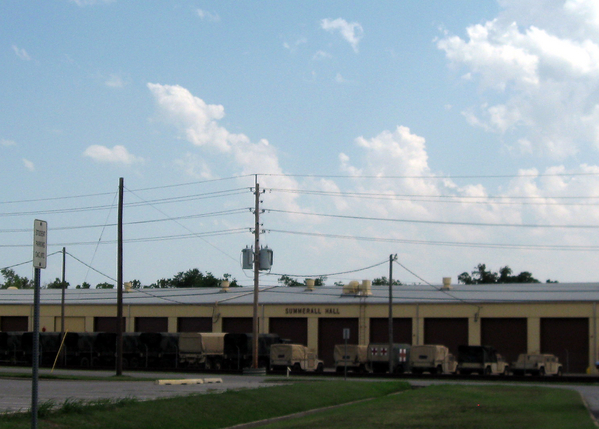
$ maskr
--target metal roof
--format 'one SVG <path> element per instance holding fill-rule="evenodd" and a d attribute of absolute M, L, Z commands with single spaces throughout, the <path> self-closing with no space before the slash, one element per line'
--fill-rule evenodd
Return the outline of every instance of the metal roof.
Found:
<path fill-rule="evenodd" d="M 418 285 L 393 286 L 393 303 L 398 304 L 407 303 L 448 304 L 519 303 L 552 302 L 599 302 L 599 283 L 541 283 L 533 284 L 454 285 L 451 290 L 441 290 L 442 286 Z M 253 303 L 253 287 L 230 288 L 227 293 L 218 288 L 142 289 L 131 290 L 123 293 L 123 305 L 212 305 L 216 303 L 220 305 L 248 305 Z M 313 291 L 308 291 L 303 287 L 272 286 L 260 289 L 259 300 L 260 304 L 278 305 L 343 305 L 364 302 L 370 304 L 387 304 L 389 300 L 389 286 L 372 286 L 370 296 L 344 295 L 342 287 L 315 287 Z M 64 302 L 68 305 L 115 305 L 117 297 L 117 289 L 66 289 Z M 0 305 L 33 305 L 33 290 L 0 289 Z M 41 305 L 60 305 L 62 291 L 58 289 L 41 289 Z"/>

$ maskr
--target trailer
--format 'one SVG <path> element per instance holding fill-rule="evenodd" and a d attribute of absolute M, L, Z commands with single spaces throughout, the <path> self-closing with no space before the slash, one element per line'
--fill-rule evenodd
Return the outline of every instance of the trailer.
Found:
<path fill-rule="evenodd" d="M 368 370 L 374 373 L 384 373 L 388 372 L 390 368 L 389 361 L 389 343 L 370 343 L 367 349 Z M 410 359 L 410 355 L 412 346 L 409 344 L 397 343 L 393 343 L 392 348 L 393 356 L 391 373 L 400 373 L 409 372 L 411 368 Z"/>
<path fill-rule="evenodd" d="M 179 361 L 182 366 L 189 366 L 219 370 L 223 367 L 224 351 L 224 338 L 227 333 L 180 333 L 179 338 Z"/>

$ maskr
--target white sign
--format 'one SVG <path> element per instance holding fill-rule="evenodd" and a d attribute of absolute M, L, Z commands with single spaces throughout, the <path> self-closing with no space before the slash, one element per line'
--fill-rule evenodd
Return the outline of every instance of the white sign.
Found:
<path fill-rule="evenodd" d="M 34 268 L 38 268 L 45 269 L 47 262 L 47 222 L 45 221 L 35 219 L 34 224 L 33 254 L 33 264 Z"/>
<path fill-rule="evenodd" d="M 349 340 L 350 338 L 350 329 L 348 328 L 344 328 L 343 331 L 343 339 L 345 340 Z"/>

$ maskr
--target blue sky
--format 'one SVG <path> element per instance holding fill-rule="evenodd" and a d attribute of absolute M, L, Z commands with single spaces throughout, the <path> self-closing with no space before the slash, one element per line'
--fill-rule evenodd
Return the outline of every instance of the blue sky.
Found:
<path fill-rule="evenodd" d="M 399 262 L 413 273 L 398 267 L 394 273 L 403 283 L 440 282 L 484 263 L 493 271 L 507 265 L 516 273 L 529 270 L 538 280 L 597 281 L 593 268 L 597 253 L 599 178 L 599 5 L 585 0 L 378 2 L 183 1 L 57 0 L 40 2 L 23 0 L 0 2 L 0 165 L 3 183 L 0 201 L 0 267 L 14 266 L 18 274 L 31 277 L 31 232 L 34 218 L 48 221 L 50 253 L 67 248 L 67 280 L 73 285 L 87 281 L 93 285 L 116 278 L 116 194 L 119 176 L 125 178 L 125 280 L 139 279 L 145 285 L 195 267 L 220 277 L 227 272 L 244 285 L 252 284 L 251 274 L 240 269 L 240 250 L 252 243 L 254 179 L 264 188 L 261 242 L 274 250 L 274 267 L 260 279 L 263 285 L 276 284 L 280 273 L 298 277 L 328 275 L 327 284 L 388 276 L 386 264 L 361 271 L 397 253 Z M 42 282 L 61 276 L 61 257 L 51 255 Z"/>

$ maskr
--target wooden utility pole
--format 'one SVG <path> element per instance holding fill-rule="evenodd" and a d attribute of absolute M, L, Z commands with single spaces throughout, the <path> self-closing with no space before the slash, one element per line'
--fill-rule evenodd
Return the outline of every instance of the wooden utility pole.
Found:
<path fill-rule="evenodd" d="M 393 281 L 393 272 L 392 267 L 393 261 L 398 257 L 395 255 L 390 255 L 389 260 L 389 311 L 388 309 L 389 317 L 388 324 L 389 346 L 389 374 L 393 373 L 394 360 L 393 339 L 393 295 L 392 291 Z"/>
<path fill-rule="evenodd" d="M 116 368 L 116 375 L 121 377 L 123 368 L 123 300 L 123 201 L 124 179 L 120 177 L 119 182 L 118 222 L 117 241 L 117 345 Z"/>
<path fill-rule="evenodd" d="M 252 368 L 258 369 L 258 347 L 259 343 L 258 339 L 259 333 L 259 320 L 258 313 L 259 291 L 260 247 L 260 219 L 259 221 L 260 213 L 260 193 L 259 184 L 257 181 L 257 176 L 256 174 L 255 183 L 255 209 L 254 216 L 255 214 L 254 245 L 254 292 L 253 315 L 253 359 Z"/>

